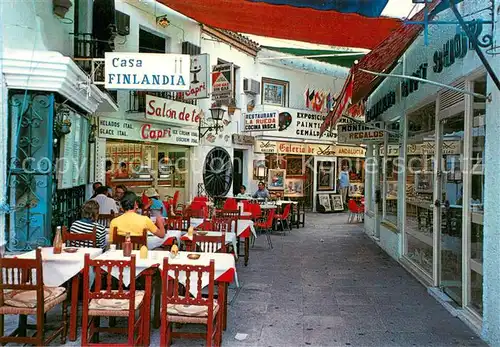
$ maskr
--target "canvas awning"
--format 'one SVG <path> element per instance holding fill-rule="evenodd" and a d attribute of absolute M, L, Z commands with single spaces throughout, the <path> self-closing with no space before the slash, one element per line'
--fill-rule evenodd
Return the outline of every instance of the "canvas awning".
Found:
<path fill-rule="evenodd" d="M 320 130 L 320 137 L 328 127 L 334 127 L 349 105 L 355 105 L 369 95 L 384 78 L 379 77 L 360 71 L 362 69 L 377 72 L 383 72 L 388 73 L 395 65 L 398 60 L 423 30 L 423 25 L 411 24 L 402 24 L 401 26 L 369 53 L 362 58 L 357 65 L 353 66 L 350 73 L 351 78 L 347 79 L 339 100 L 350 100 L 347 104 L 342 105 L 338 102 L 335 109 L 328 114 Z M 425 8 L 423 9 L 410 19 L 410 21 L 424 21 Z M 439 4 L 441 0 L 435 0 L 428 5 L 427 11 L 433 11 Z M 345 94 L 351 90 L 351 96 Z"/>
<path fill-rule="evenodd" d="M 344 47 L 374 48 L 392 32 L 400 26 L 401 21 L 393 18 L 374 17 L 366 17 L 353 12 L 379 14 L 388 0 L 345 0 L 341 1 L 327 0 L 269 0 L 263 1 L 241 0 L 157 0 L 170 8 L 206 25 L 231 31 L 268 37 L 302 41 Z"/>
<path fill-rule="evenodd" d="M 349 68 L 353 65 L 355 60 L 360 60 L 367 53 L 363 52 L 349 52 L 337 50 L 319 50 L 303 49 L 284 47 L 280 47 L 260 46 L 263 48 L 274 51 L 287 54 L 298 56 L 306 56 L 311 59 L 331 64 Z M 354 55 L 345 56 L 344 53 L 351 53 Z M 324 56 L 326 55 L 333 55 L 331 56 Z"/>

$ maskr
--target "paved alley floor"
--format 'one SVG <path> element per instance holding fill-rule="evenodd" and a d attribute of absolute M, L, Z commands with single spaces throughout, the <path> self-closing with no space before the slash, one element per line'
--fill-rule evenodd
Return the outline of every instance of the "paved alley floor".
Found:
<path fill-rule="evenodd" d="M 307 214 L 305 228 L 295 229 L 284 236 L 276 234 L 272 236 L 274 249 L 268 249 L 265 237 L 259 237 L 250 253 L 250 263 L 246 268 L 241 260 L 237 263 L 240 288 L 236 289 L 234 285 L 229 290 L 228 327 L 223 336 L 223 346 L 250 346 L 275 347 L 310 346 L 487 346 L 463 322 L 453 317 L 427 293 L 426 289 L 376 245 L 362 230 L 362 224 L 346 224 L 347 214 Z M 204 340 L 173 340 L 173 346 L 205 346 Z M 159 346 L 159 331 L 152 329 L 151 346 Z M 53 311 L 56 315 L 52 321 L 60 321 L 60 310 Z M 236 339 L 237 334 L 248 334 L 242 342 Z M 13 327 L 10 320 L 6 325 L 8 330 Z M 81 345 L 78 341 L 66 345 Z"/>

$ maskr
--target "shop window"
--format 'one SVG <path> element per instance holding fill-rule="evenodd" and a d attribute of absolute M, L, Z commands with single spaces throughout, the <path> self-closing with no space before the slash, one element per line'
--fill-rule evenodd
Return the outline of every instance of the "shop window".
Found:
<path fill-rule="evenodd" d="M 383 161 L 385 166 L 383 185 L 385 195 L 383 200 L 384 208 L 384 212 L 383 219 L 388 222 L 396 226 L 397 224 L 397 208 L 398 186 L 398 173 L 400 169 L 399 165 L 399 122 L 387 124 L 387 129 L 389 133 L 386 140 L 387 144 L 384 148 L 385 148 Z"/>
<path fill-rule="evenodd" d="M 471 188 L 470 205 L 470 258 L 469 262 L 470 266 L 469 292 L 470 294 L 469 307 L 482 316 L 483 308 L 483 228 L 484 196 L 484 190 L 485 174 L 484 170 L 485 150 L 485 136 L 486 132 L 485 125 L 485 104 L 476 99 L 474 104 L 474 108 L 472 124 L 473 128 L 472 133 Z M 474 92 L 486 94 L 486 77 L 474 82 Z"/>
<path fill-rule="evenodd" d="M 349 181 L 350 185 L 348 195 L 351 196 L 364 195 L 365 164 L 365 159 L 359 158 L 341 158 L 339 160 L 338 171 L 339 175 L 343 167 L 347 167 L 349 172 Z"/>
<path fill-rule="evenodd" d="M 167 42 L 165 37 L 160 36 L 150 32 L 141 28 L 139 31 L 139 53 L 166 53 L 166 48 Z"/>
<path fill-rule="evenodd" d="M 407 116 L 407 127 L 408 137 L 406 151 L 406 200 L 405 233 L 405 256 L 431 277 L 433 269 L 433 189 L 434 185 L 433 170 L 435 135 L 435 103 L 432 103 Z"/>

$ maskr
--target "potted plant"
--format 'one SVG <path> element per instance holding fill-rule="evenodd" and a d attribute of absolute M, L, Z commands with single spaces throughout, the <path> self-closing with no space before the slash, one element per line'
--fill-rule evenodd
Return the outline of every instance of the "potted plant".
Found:
<path fill-rule="evenodd" d="M 68 12 L 72 5 L 72 2 L 69 0 L 53 0 L 53 10 L 54 14 L 61 18 L 65 18 L 65 14 Z"/>

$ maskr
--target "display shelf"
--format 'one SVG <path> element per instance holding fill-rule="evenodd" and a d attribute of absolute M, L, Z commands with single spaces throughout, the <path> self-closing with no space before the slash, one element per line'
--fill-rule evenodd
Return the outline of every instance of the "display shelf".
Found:
<path fill-rule="evenodd" d="M 481 275 L 483 275 L 483 264 L 479 261 L 474 259 L 470 259 L 470 266 L 471 270 Z"/>
<path fill-rule="evenodd" d="M 481 212 L 472 212 L 472 223 L 482 225 L 484 225 L 483 218 L 484 220 L 484 214 Z"/>

